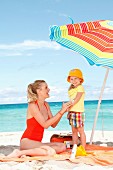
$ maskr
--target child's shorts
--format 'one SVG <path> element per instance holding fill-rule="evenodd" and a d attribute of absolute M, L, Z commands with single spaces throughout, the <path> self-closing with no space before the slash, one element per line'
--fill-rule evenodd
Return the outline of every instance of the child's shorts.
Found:
<path fill-rule="evenodd" d="M 78 128 L 79 127 L 83 127 L 84 125 L 85 117 L 85 113 L 79 112 L 69 112 L 69 123 L 70 125 L 75 127 Z"/>

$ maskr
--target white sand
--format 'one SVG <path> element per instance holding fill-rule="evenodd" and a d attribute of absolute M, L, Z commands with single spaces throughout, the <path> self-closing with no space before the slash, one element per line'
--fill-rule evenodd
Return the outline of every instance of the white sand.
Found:
<path fill-rule="evenodd" d="M 50 160 L 48 161 L 36 161 L 19 163 L 15 162 L 0 162 L 0 170 L 22 170 L 26 168 L 28 170 L 39 170 L 37 169 L 46 170 L 71 170 L 69 169 L 76 170 L 84 170 L 85 167 L 88 170 L 95 170 L 93 169 L 100 170 L 104 170 L 106 169 L 113 170 L 113 167 L 92 166 L 82 164 L 76 165 L 78 164 L 74 164 L 68 161 L 60 161 Z M 16 148 L 19 148 L 19 144 L 22 133 L 23 132 L 1 132 L 0 135 L 0 153 L 1 155 L 4 154 L 6 155 Z M 109 146 L 113 145 L 113 131 L 105 131 L 103 137 L 103 133 L 100 131 L 95 131 L 94 137 L 93 141 L 99 144 L 106 144 Z M 52 134 L 58 134 L 62 131 L 46 131 L 45 132 L 43 142 L 49 142 L 50 138 Z M 86 132 L 87 142 L 91 141 L 90 140 L 91 130 Z M 66 133 L 69 131 L 63 131 L 62 132 L 62 133 Z"/>
<path fill-rule="evenodd" d="M 19 146 L 21 136 L 23 132 L 1 132 L 0 135 L 0 145 L 5 145 L 3 146 L 10 145 L 15 145 Z M 113 131 L 104 131 L 106 132 L 99 131 L 95 131 L 94 135 L 93 142 L 110 143 L 111 142 L 112 144 L 113 140 Z M 70 132 L 71 131 L 45 131 L 43 141 L 41 142 L 49 142 L 50 140 L 50 136 L 51 138 L 52 134 L 66 133 L 66 134 Z M 90 141 L 91 131 L 87 131 L 85 132 L 86 134 L 86 139 L 88 143 Z"/>

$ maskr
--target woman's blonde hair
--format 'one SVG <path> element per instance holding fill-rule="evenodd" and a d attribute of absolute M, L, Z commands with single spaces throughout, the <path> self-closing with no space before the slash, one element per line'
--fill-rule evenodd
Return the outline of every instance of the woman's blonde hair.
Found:
<path fill-rule="evenodd" d="M 32 102 L 37 100 L 38 99 L 37 90 L 37 89 L 41 89 L 42 82 L 43 83 L 47 83 L 43 80 L 37 80 L 32 83 L 28 85 L 27 92 L 27 98 L 28 102 Z"/>

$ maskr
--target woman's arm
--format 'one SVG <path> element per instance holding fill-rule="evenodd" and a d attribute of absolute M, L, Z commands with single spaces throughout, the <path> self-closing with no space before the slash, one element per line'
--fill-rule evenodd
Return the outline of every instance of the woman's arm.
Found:
<path fill-rule="evenodd" d="M 61 110 L 54 116 L 50 117 L 50 119 L 45 120 L 45 119 L 42 113 L 41 113 L 36 105 L 37 104 L 31 103 L 29 106 L 30 112 L 32 115 L 42 127 L 47 128 L 57 122 L 57 125 L 59 121 L 63 115 L 72 104 L 71 102 L 66 102 L 68 103 L 63 103 Z"/>
<path fill-rule="evenodd" d="M 55 128 L 59 122 L 61 118 L 63 115 L 63 113 L 56 122 L 51 125 L 51 127 Z M 48 106 L 48 110 L 49 118 L 52 118 L 53 116 L 50 109 L 49 104 Z M 63 111 L 58 111 L 61 113 Z M 64 104 L 63 102 L 62 106 L 63 108 L 63 104 Z M 67 110 L 66 109 L 66 111 L 67 111 Z"/>

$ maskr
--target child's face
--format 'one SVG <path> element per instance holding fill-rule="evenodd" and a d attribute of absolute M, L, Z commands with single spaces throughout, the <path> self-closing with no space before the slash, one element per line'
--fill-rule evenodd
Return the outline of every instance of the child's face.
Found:
<path fill-rule="evenodd" d="M 70 83 L 76 87 L 81 84 L 81 79 L 77 77 L 73 77 L 75 76 L 71 77 L 70 78 Z"/>

